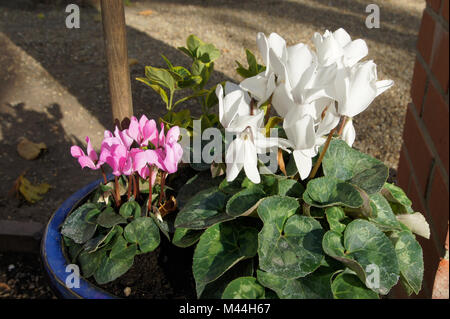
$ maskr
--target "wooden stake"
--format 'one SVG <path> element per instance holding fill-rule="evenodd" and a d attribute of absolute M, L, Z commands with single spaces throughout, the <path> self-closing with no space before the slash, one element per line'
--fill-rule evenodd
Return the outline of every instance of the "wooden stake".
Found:
<path fill-rule="evenodd" d="M 101 8 L 104 37 L 105 49 L 108 67 L 109 81 L 109 86 L 112 110 L 113 122 L 117 120 L 121 121 L 126 118 L 130 118 L 133 114 L 130 78 L 126 38 L 126 29 L 124 9 L 122 0 L 101 0 Z"/>

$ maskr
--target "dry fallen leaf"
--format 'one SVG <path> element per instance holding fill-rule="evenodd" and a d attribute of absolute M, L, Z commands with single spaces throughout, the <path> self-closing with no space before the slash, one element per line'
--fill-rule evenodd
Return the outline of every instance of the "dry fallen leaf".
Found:
<path fill-rule="evenodd" d="M 147 16 L 148 16 L 154 13 L 154 11 L 152 10 L 146 10 L 139 12 L 138 15 Z"/>
<path fill-rule="evenodd" d="M 33 160 L 37 158 L 41 152 L 43 150 L 47 149 L 47 147 L 45 143 L 36 143 L 32 142 L 26 138 L 22 138 L 20 142 L 18 143 L 17 147 L 17 151 L 21 157 L 27 160 Z"/>
<path fill-rule="evenodd" d="M 137 64 L 140 62 L 136 59 L 134 58 L 129 58 L 128 61 L 129 66 L 132 66 Z"/>
<path fill-rule="evenodd" d="M 211 165 L 211 172 L 212 178 L 213 178 L 224 175 L 226 172 L 226 167 L 225 163 L 217 163 L 213 162 Z"/>
<path fill-rule="evenodd" d="M 287 176 L 287 172 L 285 168 L 285 164 L 283 156 L 282 151 L 280 148 L 278 151 L 278 155 L 277 160 L 278 158 L 278 164 L 280 169 L 283 173 L 286 177 Z"/>
<path fill-rule="evenodd" d="M 0 282 L 0 293 L 11 291 L 11 287 L 7 284 L 2 282 Z"/>
<path fill-rule="evenodd" d="M 43 183 L 34 185 L 29 180 L 24 177 L 24 174 L 21 174 L 14 183 L 13 188 L 10 193 L 18 195 L 19 193 L 30 203 L 35 203 L 43 199 L 43 195 L 48 192 L 51 186 L 47 183 Z"/>
<path fill-rule="evenodd" d="M 177 208 L 177 202 L 174 196 L 171 196 L 170 199 L 165 201 L 164 204 L 159 207 L 159 211 L 162 217 L 163 217 L 170 213 L 171 212 L 175 211 Z"/>

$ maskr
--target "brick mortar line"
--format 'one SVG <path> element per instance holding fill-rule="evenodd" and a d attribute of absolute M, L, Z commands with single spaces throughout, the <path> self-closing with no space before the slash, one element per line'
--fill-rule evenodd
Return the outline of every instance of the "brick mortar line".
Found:
<path fill-rule="evenodd" d="M 434 226 L 435 221 L 433 219 L 430 211 L 429 210 L 428 206 L 424 200 L 424 197 L 419 194 L 419 200 L 421 205 L 425 210 L 424 214 L 430 222 L 429 224 L 431 232 L 431 237 L 427 240 L 432 240 L 434 244 L 435 249 L 439 256 L 443 256 L 444 249 L 437 235 L 437 231 L 435 225 Z M 412 170 L 410 182 L 408 183 L 414 183 L 417 189 L 420 190 L 419 183 L 417 179 L 416 174 Z M 407 152 L 407 148 L 405 145 L 405 150 L 407 154 L 407 161 L 410 163 L 409 153 Z"/>
<path fill-rule="evenodd" d="M 427 176 L 427 181 L 425 189 L 425 194 L 424 198 L 427 206 L 426 207 L 427 210 L 429 210 L 428 201 L 429 203 L 431 191 L 434 180 L 434 176 L 436 169 L 436 161 L 433 159 L 431 166 L 430 172 L 428 178 Z"/>
<path fill-rule="evenodd" d="M 408 104 L 408 109 L 410 109 L 417 124 L 420 130 L 423 134 L 425 141 L 430 149 L 433 155 L 433 159 L 439 167 L 443 176 L 444 182 L 448 192 L 449 189 L 449 178 L 445 167 L 443 163 L 431 137 L 426 126 L 423 122 L 422 118 L 417 115 L 417 111 L 415 106 L 413 102 Z"/>
<path fill-rule="evenodd" d="M 436 13 L 431 7 L 427 1 L 427 5 L 425 9 L 423 10 L 428 12 L 436 22 L 440 22 L 438 23 L 443 26 L 446 31 L 449 31 L 449 24 L 442 15 L 443 7 L 443 2 L 441 2 L 441 6 L 438 11 L 440 12 Z"/>
<path fill-rule="evenodd" d="M 449 95 L 445 92 L 440 83 L 435 77 L 431 69 L 431 66 L 428 65 L 417 48 L 415 48 L 416 58 L 417 58 L 419 62 L 425 70 L 427 77 L 426 81 L 426 85 L 424 95 L 422 99 L 421 106 L 421 112 L 422 114 L 424 109 L 425 103 L 425 99 L 427 95 L 430 81 L 431 81 L 438 92 L 444 99 L 445 100 L 447 109 L 449 109 Z M 431 63 L 433 62 L 432 60 Z"/>

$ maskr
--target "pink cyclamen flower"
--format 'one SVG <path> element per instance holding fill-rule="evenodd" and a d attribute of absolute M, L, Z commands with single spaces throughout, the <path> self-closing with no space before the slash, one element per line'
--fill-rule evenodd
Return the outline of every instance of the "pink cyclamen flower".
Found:
<path fill-rule="evenodd" d="M 158 157 L 158 161 L 156 164 L 160 169 L 165 171 L 168 173 L 172 173 L 176 172 L 178 168 L 178 164 L 181 159 L 183 154 L 183 150 L 181 146 L 178 141 L 180 135 L 180 131 L 178 126 L 172 127 L 167 133 L 167 135 L 164 135 L 164 126 L 162 123 L 161 127 L 161 131 L 159 137 L 158 146 L 155 151 Z"/>
<path fill-rule="evenodd" d="M 117 144 L 121 144 L 123 145 L 129 150 L 131 146 L 133 143 L 133 138 L 132 138 L 124 131 L 119 130 L 119 129 L 116 125 L 114 132 L 114 136 L 110 131 L 106 130 L 104 133 L 104 139 L 102 143 L 102 144 L 107 143 L 108 145 Z"/>
<path fill-rule="evenodd" d="M 99 161 L 98 162 L 98 158 L 97 154 L 93 148 L 89 137 L 86 137 L 87 147 L 86 151 L 87 153 L 86 155 L 83 150 L 78 146 L 75 145 L 71 147 L 71 154 L 73 157 L 78 159 L 78 161 L 82 168 L 87 167 L 91 169 L 96 170 L 100 168 L 100 166 L 105 162 Z"/>
<path fill-rule="evenodd" d="M 129 127 L 126 131 L 126 134 L 131 138 L 138 143 L 138 145 L 142 147 L 147 146 L 150 141 L 153 145 L 157 141 L 158 133 L 156 123 L 153 119 L 149 120 L 145 115 L 142 115 L 139 121 L 134 116 L 131 118 Z"/>
<path fill-rule="evenodd" d="M 158 159 L 156 152 L 154 150 L 150 150 L 132 149 L 130 153 L 132 160 L 133 166 L 133 170 L 137 172 L 142 178 L 147 179 L 151 174 L 150 179 L 153 186 L 156 178 L 157 173 L 157 169 L 154 169 Z"/>
<path fill-rule="evenodd" d="M 100 159 L 108 164 L 113 170 L 112 174 L 116 176 L 125 175 L 130 175 L 133 173 L 132 160 L 130 153 L 126 146 L 120 143 L 113 143 L 109 144 L 104 141 L 100 155 Z"/>

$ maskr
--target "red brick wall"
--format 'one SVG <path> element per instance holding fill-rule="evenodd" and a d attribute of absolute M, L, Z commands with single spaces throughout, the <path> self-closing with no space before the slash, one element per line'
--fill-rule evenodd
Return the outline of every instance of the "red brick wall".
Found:
<path fill-rule="evenodd" d="M 424 250 L 425 272 L 423 290 L 418 297 L 427 298 L 431 297 L 434 278 L 440 259 L 444 254 L 444 244 L 448 231 L 449 209 L 449 61 L 449 0 L 427 0 L 427 6 L 423 13 L 422 21 L 417 42 L 416 59 L 411 89 L 411 97 L 412 101 L 408 106 L 403 135 L 403 143 L 398 170 L 398 183 L 407 193 L 413 202 L 413 208 L 423 213 L 429 222 L 432 234 L 430 240 L 418 238 Z M 394 290 L 394 297 L 406 297 L 397 286 Z"/>

